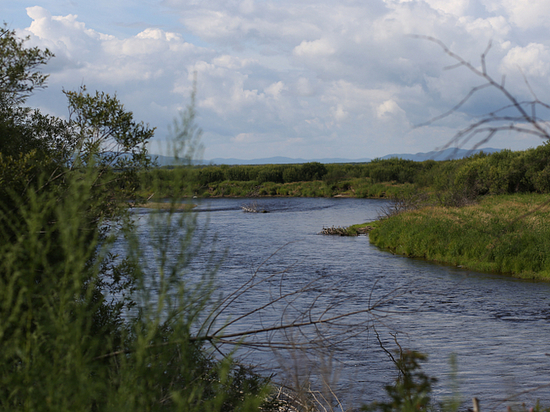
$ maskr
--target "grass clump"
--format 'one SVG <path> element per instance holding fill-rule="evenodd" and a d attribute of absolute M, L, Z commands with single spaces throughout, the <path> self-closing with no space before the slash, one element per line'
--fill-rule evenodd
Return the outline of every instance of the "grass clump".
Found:
<path fill-rule="evenodd" d="M 550 281 L 550 233 L 548 197 L 534 194 L 519 194 L 485 197 L 477 204 L 460 208 L 454 207 L 431 206 L 416 210 L 405 212 L 378 222 L 376 229 L 370 233 L 370 240 L 376 245 L 410 257 L 418 257 L 480 271 L 507 273 L 520 278 L 537 279 Z"/>

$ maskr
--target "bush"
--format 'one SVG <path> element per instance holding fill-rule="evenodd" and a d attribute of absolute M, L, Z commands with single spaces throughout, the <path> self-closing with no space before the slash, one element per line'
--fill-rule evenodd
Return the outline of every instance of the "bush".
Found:
<path fill-rule="evenodd" d="M 199 183 L 204 186 L 210 183 L 222 182 L 225 178 L 224 172 L 221 168 L 213 166 L 207 166 L 199 170 L 198 177 Z"/>
<path fill-rule="evenodd" d="M 400 353 L 395 365 L 399 374 L 394 385 L 389 385 L 385 387 L 387 393 L 390 400 L 385 402 L 375 402 L 362 408 L 363 411 L 400 412 L 410 412 L 427 411 L 431 409 L 431 396 L 432 384 L 438 380 L 428 376 L 421 370 L 420 362 L 424 361 L 428 358 L 420 353 L 413 351 L 405 351 Z"/>

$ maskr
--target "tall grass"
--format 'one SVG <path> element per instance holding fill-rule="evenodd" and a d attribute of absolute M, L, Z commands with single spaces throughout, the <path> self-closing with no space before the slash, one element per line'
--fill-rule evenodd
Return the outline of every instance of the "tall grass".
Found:
<path fill-rule="evenodd" d="M 391 218 L 379 221 L 376 229 L 370 232 L 370 240 L 379 247 L 390 249 L 395 253 L 456 265 L 475 270 L 482 271 L 508 273 L 516 277 L 546 280 L 550 280 L 550 210 L 547 204 L 549 197 L 535 194 L 519 195 L 486 196 L 479 204 L 459 208 L 455 207 L 428 207 L 400 214 Z"/>

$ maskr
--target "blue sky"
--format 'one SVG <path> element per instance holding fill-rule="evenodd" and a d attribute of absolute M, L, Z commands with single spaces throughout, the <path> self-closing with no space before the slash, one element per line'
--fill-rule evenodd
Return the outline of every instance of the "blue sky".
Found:
<path fill-rule="evenodd" d="M 170 123 L 188 103 L 193 79 L 196 72 L 198 125 L 203 129 L 204 158 L 231 157 L 246 159 L 277 156 L 311 159 L 331 157 L 372 158 L 392 153 L 426 152 L 442 146 L 477 116 L 504 103 L 496 93 L 483 93 L 449 117 L 423 127 L 414 127 L 453 107 L 481 80 L 465 69 L 444 70 L 453 61 L 434 43 L 414 38 L 410 34 L 436 37 L 477 67 L 489 40 L 493 44 L 487 59 L 488 70 L 497 80 L 506 75 L 506 86 L 521 99 L 531 99 L 522 71 L 541 101 L 550 101 L 550 2 L 546 0 L 282 0 L 163 0 L 159 1 L 101 0 L 43 1 L 3 0 L 3 20 L 22 36 L 30 35 L 29 44 L 49 48 L 57 56 L 44 68 L 50 75 L 47 89 L 33 96 L 28 103 L 57 116 L 68 116 L 63 90 L 76 90 L 81 84 L 116 95 L 135 116 L 158 129 L 151 151 L 161 153 Z M 505 133 L 494 138 L 487 146 L 522 150 L 542 143 L 537 138 Z"/>

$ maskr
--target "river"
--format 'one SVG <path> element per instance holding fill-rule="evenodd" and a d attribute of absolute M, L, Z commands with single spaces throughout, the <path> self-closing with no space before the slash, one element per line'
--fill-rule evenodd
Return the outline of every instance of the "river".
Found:
<path fill-rule="evenodd" d="M 223 321 L 228 322 L 282 294 L 291 294 L 293 301 L 288 306 L 289 297 L 285 302 L 249 316 L 231 326 L 228 331 L 255 329 L 285 322 L 308 308 L 315 301 L 314 317 L 327 308 L 339 313 L 365 310 L 378 302 L 377 311 L 363 313 L 352 321 L 364 321 L 368 329 L 360 335 L 347 337 L 336 352 L 325 351 L 322 364 L 329 364 L 335 386 L 347 404 L 368 403 L 382 398 L 384 385 L 391 383 L 396 374 L 389 356 L 380 345 L 392 353 L 400 347 L 419 351 L 429 356 L 422 369 L 439 380 L 434 387 L 435 398 L 442 400 L 451 394 L 451 377 L 450 356 L 455 353 L 458 365 L 457 378 L 462 399 L 468 402 L 474 396 L 480 399 L 482 410 L 505 409 L 499 402 L 513 395 L 550 383 L 550 284 L 523 281 L 504 276 L 474 272 L 394 255 L 370 244 L 367 236 L 351 237 L 325 236 L 318 234 L 324 226 L 344 226 L 376 219 L 385 201 L 368 199 L 270 198 L 254 199 L 260 208 L 270 213 L 244 213 L 240 207 L 253 199 L 223 199 L 200 200 L 196 209 L 199 225 L 205 226 L 203 246 L 190 271 L 200 271 L 211 256 L 211 247 L 214 243 L 218 254 L 227 253 L 217 273 L 217 292 L 227 295 L 256 275 L 262 282 L 236 300 L 224 313 Z M 262 370 L 275 373 L 275 380 L 284 378 L 280 363 L 304 374 L 311 372 L 314 381 L 320 363 L 300 355 L 294 355 L 282 350 L 247 351 L 246 361 L 259 364 Z M 534 399 L 540 399 L 546 405 L 550 405 L 550 386 L 513 398 L 532 405 Z M 296 344 L 314 338 L 310 330 L 303 336 L 293 335 Z M 346 331 L 336 331 L 333 341 Z M 305 287 L 303 295 L 292 294 Z M 282 337 L 271 335 L 273 343 Z"/>

